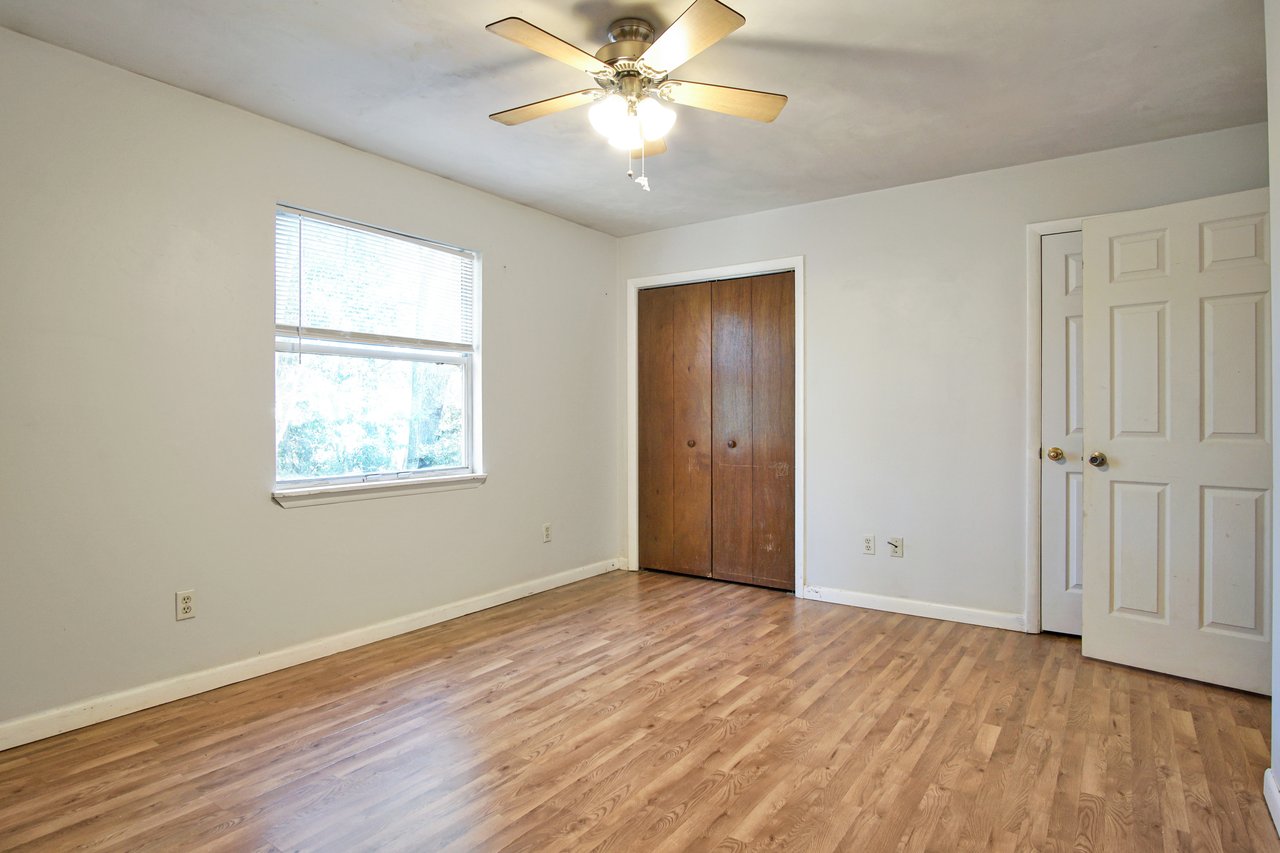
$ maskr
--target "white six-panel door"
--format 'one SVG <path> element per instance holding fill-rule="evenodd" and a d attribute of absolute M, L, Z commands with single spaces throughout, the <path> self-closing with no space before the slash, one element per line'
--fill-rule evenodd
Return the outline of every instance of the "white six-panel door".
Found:
<path fill-rule="evenodd" d="M 1042 329 L 1041 542 L 1041 623 L 1044 630 L 1080 635 L 1082 620 L 1083 540 L 1083 334 L 1084 290 L 1082 232 L 1074 231 L 1042 236 L 1041 240 Z"/>
<path fill-rule="evenodd" d="M 1265 189 L 1085 220 L 1084 455 L 1105 454 L 1084 467 L 1084 594 L 1083 650 L 1085 655 L 1261 693 L 1269 692 L 1270 509 L 1271 487 L 1267 191 Z"/>

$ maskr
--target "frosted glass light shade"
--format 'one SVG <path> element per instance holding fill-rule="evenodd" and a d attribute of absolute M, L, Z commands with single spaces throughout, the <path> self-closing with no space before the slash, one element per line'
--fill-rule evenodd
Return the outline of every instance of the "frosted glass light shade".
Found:
<path fill-rule="evenodd" d="M 628 110 L 626 100 L 618 94 L 610 94 L 592 106 L 589 111 L 589 120 L 593 128 L 604 137 L 609 138 L 615 135 L 621 124 L 627 117 Z"/>
<path fill-rule="evenodd" d="M 632 114 L 623 117 L 622 121 L 618 123 L 613 134 L 608 139 L 610 146 L 624 150 L 633 150 L 638 148 L 643 144 L 644 138 L 641 121 L 638 115 Z"/>
<path fill-rule="evenodd" d="M 671 130 L 676 118 L 675 112 L 653 98 L 645 97 L 637 101 L 634 112 L 630 110 L 626 98 L 616 94 L 610 94 L 592 106 L 589 112 L 589 120 L 593 128 L 608 140 L 613 147 L 625 150 L 639 149 L 645 141 L 654 141 L 662 138 Z"/>
<path fill-rule="evenodd" d="M 637 105 L 637 114 L 640 120 L 643 138 L 648 141 L 653 141 L 663 138 L 671 129 L 676 119 L 676 112 L 652 98 L 644 98 Z"/>

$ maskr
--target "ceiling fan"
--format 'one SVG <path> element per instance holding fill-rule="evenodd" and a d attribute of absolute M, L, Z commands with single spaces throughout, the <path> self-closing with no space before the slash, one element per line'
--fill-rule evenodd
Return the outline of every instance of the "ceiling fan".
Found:
<path fill-rule="evenodd" d="M 745 17 L 717 0 L 695 0 L 673 24 L 654 41 L 655 28 L 649 21 L 632 17 L 619 19 L 609 26 L 609 41 L 593 55 L 515 16 L 489 24 L 485 29 L 591 75 L 597 86 L 492 114 L 489 118 L 508 126 L 593 103 L 589 117 L 593 127 L 615 147 L 649 157 L 667 150 L 663 138 L 675 122 L 675 112 L 665 105 L 672 103 L 767 122 L 774 121 L 788 100 L 784 95 L 668 78 L 671 71 L 745 24 Z"/>

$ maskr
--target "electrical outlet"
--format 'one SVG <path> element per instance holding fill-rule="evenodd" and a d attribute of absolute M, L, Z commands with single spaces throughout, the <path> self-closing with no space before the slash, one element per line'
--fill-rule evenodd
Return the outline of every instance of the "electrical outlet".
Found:
<path fill-rule="evenodd" d="M 194 618 L 195 614 L 194 607 L 194 590 L 188 590 L 175 593 L 175 619 L 178 621 Z"/>
<path fill-rule="evenodd" d="M 900 536 L 895 538 L 890 538 L 886 541 L 890 549 L 890 556 L 899 558 L 903 557 L 904 545 L 903 540 Z"/>
<path fill-rule="evenodd" d="M 862 537 L 862 553 L 865 555 L 875 555 L 876 551 L 875 546 L 875 539 L 873 534 L 867 534 Z"/>
<path fill-rule="evenodd" d="M 551 523 L 544 523 L 542 529 L 542 539 L 543 543 L 550 543 L 552 540 L 552 527 Z"/>

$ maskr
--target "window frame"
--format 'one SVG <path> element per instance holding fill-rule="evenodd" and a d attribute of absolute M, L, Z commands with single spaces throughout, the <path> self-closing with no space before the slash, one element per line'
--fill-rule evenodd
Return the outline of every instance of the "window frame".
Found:
<path fill-rule="evenodd" d="M 480 486 L 486 479 L 481 460 L 480 375 L 480 329 L 481 259 L 478 253 L 397 231 L 277 203 L 273 215 L 273 235 L 277 216 L 281 213 L 418 244 L 469 259 L 472 265 L 471 344 L 457 343 L 279 323 L 274 323 L 273 354 L 288 353 L 343 356 L 391 361 L 459 365 L 462 369 L 463 398 L 462 465 L 445 468 L 414 469 L 342 476 L 279 480 L 278 458 L 275 454 L 272 497 L 279 506 L 290 507 Z M 278 392 L 273 378 L 273 402 Z M 272 240 L 277 254 L 279 244 Z"/>

